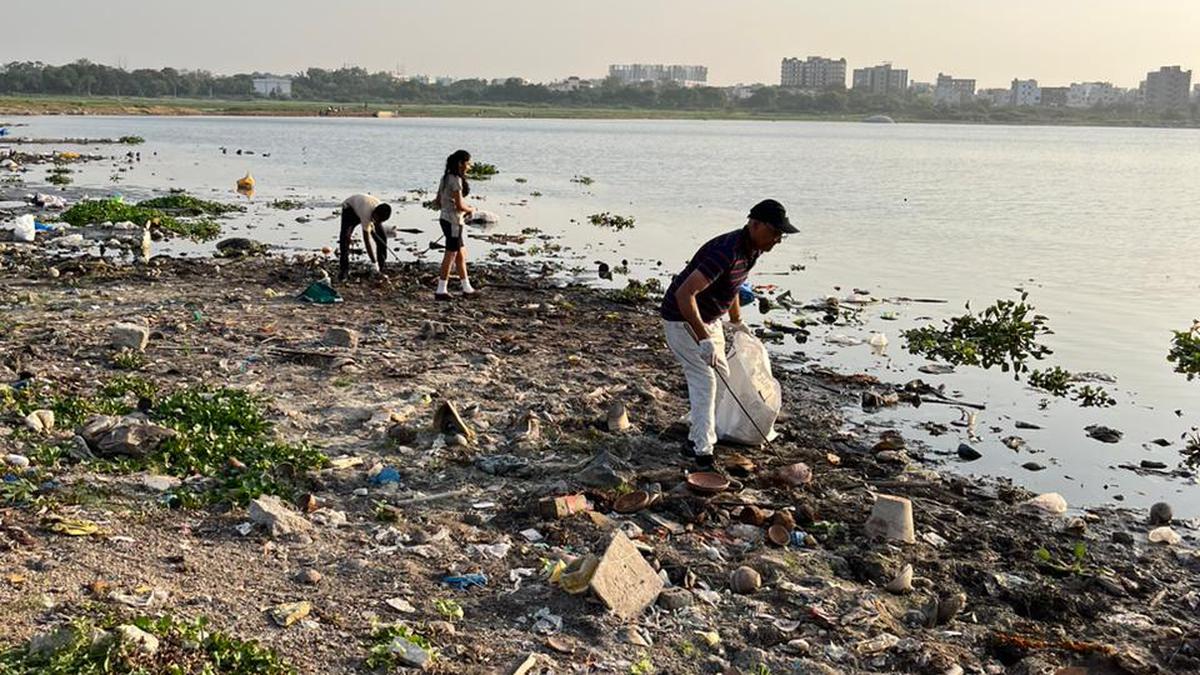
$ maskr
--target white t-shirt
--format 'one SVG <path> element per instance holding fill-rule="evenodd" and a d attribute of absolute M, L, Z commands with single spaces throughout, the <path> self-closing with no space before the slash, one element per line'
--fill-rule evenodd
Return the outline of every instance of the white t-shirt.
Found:
<path fill-rule="evenodd" d="M 359 219 L 360 223 L 365 226 L 370 226 L 372 222 L 371 218 L 374 210 L 381 202 L 381 200 L 371 195 L 362 193 L 353 195 L 345 200 L 342 204 L 343 208 L 350 208 L 356 215 Z"/>
<path fill-rule="evenodd" d="M 453 193 L 462 191 L 462 179 L 454 174 L 445 174 L 440 186 L 438 196 L 440 207 L 440 218 L 447 221 L 453 225 L 463 225 L 463 214 L 457 208 Z"/>

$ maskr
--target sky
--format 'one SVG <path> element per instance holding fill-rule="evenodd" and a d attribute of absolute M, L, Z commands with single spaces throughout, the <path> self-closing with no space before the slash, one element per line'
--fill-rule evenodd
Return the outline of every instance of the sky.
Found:
<path fill-rule="evenodd" d="M 129 68 L 168 66 L 228 73 L 256 71 L 290 75 L 309 67 L 335 68 L 344 65 L 416 74 L 493 78 L 516 76 L 545 82 L 570 76 L 603 77 L 611 63 L 674 63 L 707 65 L 710 84 L 778 83 L 780 58 L 816 55 L 847 59 L 850 69 L 888 61 L 909 71 L 910 80 L 933 81 L 939 72 L 976 79 L 979 87 L 1007 87 L 1012 78 L 1035 78 L 1046 87 L 1096 80 L 1132 87 L 1161 64 L 1200 68 L 1200 0 L 683 0 L 339 0 L 158 0 L 3 0 L 0 11 L 7 29 L 0 47 L 0 61 L 40 61 L 56 64 L 82 59 Z"/>

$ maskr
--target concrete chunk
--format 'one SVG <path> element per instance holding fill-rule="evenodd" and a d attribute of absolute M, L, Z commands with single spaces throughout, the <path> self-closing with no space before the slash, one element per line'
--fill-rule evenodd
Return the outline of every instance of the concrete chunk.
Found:
<path fill-rule="evenodd" d="M 648 606 L 654 603 L 664 586 L 664 582 L 642 556 L 629 538 L 619 530 L 613 536 L 591 579 L 591 589 L 615 615 L 626 620 L 639 616 Z"/>
<path fill-rule="evenodd" d="M 148 343 L 150 330 L 145 326 L 131 323 L 120 322 L 113 325 L 111 329 L 111 337 L 113 346 L 124 349 L 132 349 L 140 352 L 145 350 Z"/>
<path fill-rule="evenodd" d="M 292 510 L 277 497 L 265 495 L 251 501 L 248 511 L 250 520 L 267 528 L 273 537 L 283 536 L 313 530 L 313 525 L 298 513 Z"/>

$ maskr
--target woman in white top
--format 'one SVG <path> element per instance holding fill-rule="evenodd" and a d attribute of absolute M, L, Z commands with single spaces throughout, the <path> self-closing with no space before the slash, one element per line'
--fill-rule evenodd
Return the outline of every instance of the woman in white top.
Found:
<path fill-rule="evenodd" d="M 438 203 L 440 207 L 440 223 L 445 239 L 445 250 L 435 296 L 437 300 L 451 300 L 447 287 L 451 268 L 457 266 L 464 296 L 469 298 L 478 292 L 471 286 L 466 267 L 466 252 L 463 242 L 464 236 L 463 229 L 465 216 L 474 212 L 474 208 L 465 203 L 465 197 L 469 195 L 470 189 L 466 176 L 472 165 L 470 154 L 465 150 L 457 150 L 447 158 L 445 170 L 438 189 Z"/>

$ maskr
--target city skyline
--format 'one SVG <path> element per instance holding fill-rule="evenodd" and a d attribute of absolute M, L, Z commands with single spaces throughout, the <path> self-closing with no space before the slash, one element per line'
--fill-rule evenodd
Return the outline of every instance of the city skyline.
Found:
<path fill-rule="evenodd" d="M 256 71 L 290 74 L 309 67 L 359 66 L 374 70 L 492 79 L 511 76 L 547 82 L 572 76 L 602 78 L 612 63 L 693 64 L 707 66 L 710 84 L 777 83 L 781 58 L 817 55 L 846 59 L 851 70 L 890 62 L 909 71 L 909 81 L 932 82 L 942 71 L 977 80 L 979 88 L 1004 87 L 1015 78 L 1065 85 L 1071 82 L 1106 81 L 1135 88 L 1148 71 L 1163 65 L 1200 63 L 1200 53 L 1189 28 L 1200 24 L 1200 3 L 1160 0 L 1144 6 L 1105 0 L 1064 0 L 1053 5 L 1015 0 L 999 12 L 980 3 L 863 0 L 852 7 L 804 7 L 796 3 L 750 0 L 734 5 L 713 0 L 662 0 L 650 4 L 616 0 L 602 6 L 557 4 L 544 0 L 524 0 L 507 7 L 470 0 L 435 6 L 377 0 L 349 0 L 335 13 L 312 1 L 265 0 L 249 5 L 219 0 L 203 5 L 112 0 L 102 6 L 73 0 L 10 0 L 5 9 L 11 25 L 53 25 L 56 38 L 48 40 L 37 31 L 13 31 L 2 60 L 64 63 L 83 58 L 130 68 L 167 66 L 224 73 Z M 446 33 L 465 35 L 463 41 L 443 46 Z M 95 30 L 115 15 L 123 18 L 109 30 Z M 441 23 L 448 31 L 420 29 Z"/>

